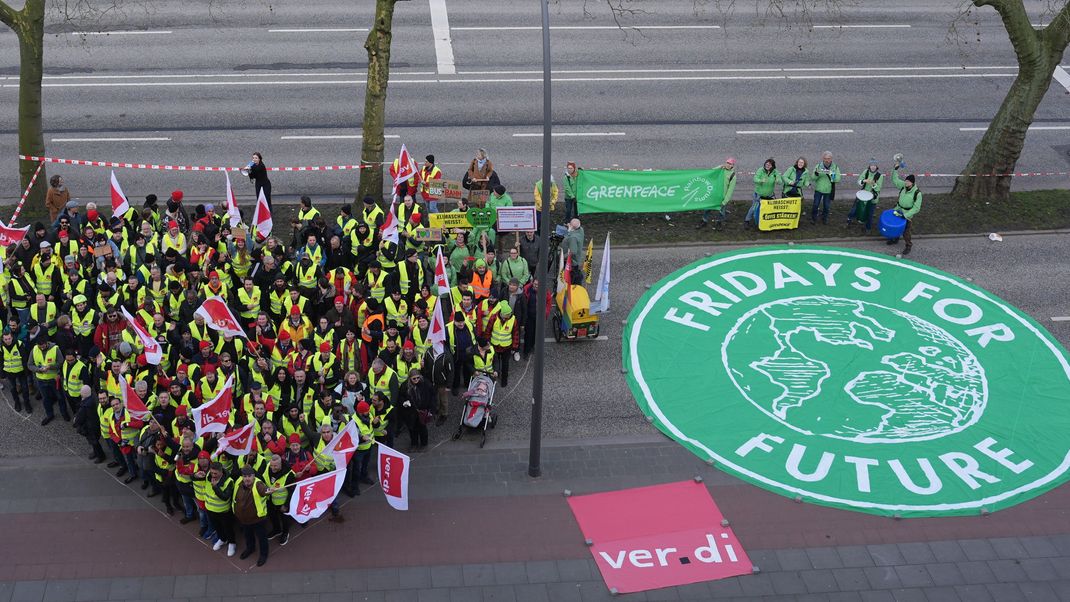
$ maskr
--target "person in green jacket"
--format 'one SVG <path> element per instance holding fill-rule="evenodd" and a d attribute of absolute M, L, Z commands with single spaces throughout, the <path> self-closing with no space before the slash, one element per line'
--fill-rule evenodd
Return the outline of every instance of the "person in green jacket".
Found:
<path fill-rule="evenodd" d="M 486 207 L 497 209 L 499 207 L 509 207 L 513 206 L 513 201 L 507 192 L 505 187 L 499 184 L 500 185 L 495 186 L 492 193 L 488 198 L 486 205 Z"/>
<path fill-rule="evenodd" d="M 729 156 L 719 168 L 725 171 L 723 183 L 723 192 L 722 203 L 719 209 L 717 219 L 714 223 L 714 229 L 719 230 L 723 228 L 725 220 L 727 204 L 731 201 L 737 181 L 735 168 L 736 162 L 735 158 Z M 696 225 L 696 229 L 700 229 L 705 227 L 709 224 L 712 210 L 705 210 L 702 215 L 701 221 Z"/>
<path fill-rule="evenodd" d="M 805 157 L 799 157 L 793 166 L 788 167 L 781 176 L 781 182 L 783 186 L 782 196 L 786 198 L 803 197 L 803 189 L 810 187 L 812 183 L 808 168 L 808 164 Z"/>
<path fill-rule="evenodd" d="M 507 258 L 499 261 L 495 274 L 498 286 L 503 287 L 507 285 L 511 278 L 515 278 L 519 281 L 520 285 L 526 284 L 530 278 L 529 266 L 526 260 L 519 256 L 519 246 L 514 246 L 509 249 Z"/>
<path fill-rule="evenodd" d="M 754 228 L 757 228 L 760 220 L 760 201 L 763 199 L 773 199 L 775 194 L 775 188 L 776 184 L 780 178 L 780 174 L 776 170 L 775 160 L 770 158 L 765 161 L 762 169 L 756 172 L 753 179 L 754 185 L 754 196 L 752 205 L 745 218 L 745 226 L 750 225 L 753 219 Z"/>
<path fill-rule="evenodd" d="M 828 217 L 831 203 L 834 197 L 835 185 L 841 178 L 840 168 L 833 162 L 833 154 L 829 151 L 823 151 L 822 160 L 813 171 L 813 184 L 815 192 L 811 212 L 811 223 L 816 225 L 819 209 L 821 209 L 822 224 L 828 224 Z"/>
<path fill-rule="evenodd" d="M 909 254 L 912 248 L 911 230 L 913 218 L 919 212 L 924 198 L 915 183 L 915 174 L 907 175 L 904 179 L 900 179 L 899 172 L 901 165 L 897 162 L 892 175 L 892 183 L 900 190 L 897 204 L 894 210 L 896 214 L 906 219 L 906 226 L 901 236 L 905 242 L 905 246 L 902 252 L 903 256 Z M 899 237 L 888 240 L 887 245 L 894 245 L 898 243 Z"/>
<path fill-rule="evenodd" d="M 848 215 L 847 220 L 848 227 L 852 224 L 854 217 L 858 218 L 859 222 L 864 224 L 864 231 L 867 235 L 871 229 L 873 213 L 878 201 L 880 193 L 884 180 L 884 175 L 880 173 L 876 158 L 870 158 L 868 168 L 859 176 L 858 183 L 860 190 L 872 193 L 873 197 L 870 201 L 857 200 Z"/>
<path fill-rule="evenodd" d="M 577 180 L 578 176 L 576 163 L 570 160 L 566 165 L 566 173 L 564 179 L 564 195 L 565 223 L 569 223 L 573 217 L 578 217 L 577 194 Z"/>

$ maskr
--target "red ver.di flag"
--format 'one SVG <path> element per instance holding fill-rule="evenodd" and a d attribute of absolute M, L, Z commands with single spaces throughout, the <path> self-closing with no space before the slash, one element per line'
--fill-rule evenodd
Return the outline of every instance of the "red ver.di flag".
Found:
<path fill-rule="evenodd" d="M 150 419 L 151 413 L 145 404 L 136 393 L 134 389 L 129 384 L 125 378 L 120 378 L 122 400 L 130 417 L 144 421 Z"/>
<path fill-rule="evenodd" d="M 261 189 L 253 215 L 253 225 L 255 229 L 257 240 L 261 242 L 267 239 L 270 234 L 273 227 L 273 222 L 269 205 L 268 204 L 263 189 Z"/>
<path fill-rule="evenodd" d="M 162 347 L 128 311 L 124 306 L 120 306 L 124 317 L 127 321 L 128 325 L 135 331 L 144 349 L 147 363 L 154 365 L 159 365 L 163 358 Z"/>
<path fill-rule="evenodd" d="M 408 510 L 408 478 L 410 459 L 409 457 L 379 442 L 378 446 L 378 467 L 380 484 L 388 502 L 394 509 L 402 511 Z"/>
<path fill-rule="evenodd" d="M 110 177 L 110 190 L 111 204 L 114 217 L 122 217 L 129 211 L 130 207 L 127 198 L 123 192 L 113 170 L 112 169 Z"/>
<path fill-rule="evenodd" d="M 302 524 L 320 516 L 326 511 L 337 496 L 344 482 L 346 471 L 345 466 L 336 470 L 301 481 L 297 485 L 291 498 L 290 507 L 287 514 Z"/>
<path fill-rule="evenodd" d="M 254 438 L 253 427 L 253 423 L 249 423 L 239 429 L 227 432 L 223 437 L 218 440 L 218 446 L 214 455 L 217 456 L 225 452 L 235 456 L 247 455 L 251 452 L 252 444 Z"/>
<path fill-rule="evenodd" d="M 12 228 L 0 222 L 0 245 L 5 247 L 19 242 L 26 236 L 30 227 L 29 225 L 23 228 Z"/>
<path fill-rule="evenodd" d="M 752 573 L 753 566 L 732 529 L 723 524 L 723 517 L 704 484 L 690 481 L 571 497 L 567 500 L 585 537 L 593 542 L 590 549 L 608 588 L 619 593 L 629 593 L 719 579 Z"/>
<path fill-rule="evenodd" d="M 224 300 L 218 296 L 212 296 L 205 300 L 195 313 L 203 318 L 209 327 L 222 333 L 227 336 L 233 336 L 247 337 L 244 331 Z"/>
<path fill-rule="evenodd" d="M 195 426 L 195 431 L 198 438 L 207 433 L 217 432 L 221 433 L 225 431 L 229 425 L 229 420 L 232 409 L 233 385 L 234 374 L 230 374 L 222 388 L 215 398 L 193 409 L 192 413 Z"/>

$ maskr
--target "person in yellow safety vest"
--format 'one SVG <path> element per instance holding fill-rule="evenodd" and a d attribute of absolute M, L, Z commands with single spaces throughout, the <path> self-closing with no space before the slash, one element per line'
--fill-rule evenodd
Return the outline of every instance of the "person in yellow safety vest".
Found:
<path fill-rule="evenodd" d="M 87 364 L 77 357 L 76 349 L 69 347 L 64 352 L 64 361 L 61 367 L 62 384 L 64 388 L 63 402 L 69 405 L 73 414 L 77 413 L 82 397 L 81 389 L 83 384 L 87 384 L 89 373 L 89 368 Z"/>
<path fill-rule="evenodd" d="M 384 301 L 386 294 L 386 284 L 388 273 L 382 269 L 381 263 L 377 260 L 372 260 L 369 265 L 368 271 L 365 278 L 367 287 L 372 298 L 381 303 Z"/>
<path fill-rule="evenodd" d="M 214 543 L 214 538 L 204 505 L 207 482 L 204 478 L 209 469 L 210 459 L 209 452 L 201 450 L 193 441 L 194 435 L 191 430 L 188 434 L 181 434 L 176 438 L 179 442 L 175 459 L 175 481 L 177 490 L 183 504 L 183 517 L 179 522 L 184 525 L 195 520 L 200 520 L 201 536 Z M 176 418 L 172 426 L 173 431 L 179 420 L 179 415 L 185 408 L 180 406 L 176 411 Z"/>
<path fill-rule="evenodd" d="M 336 435 L 328 419 L 319 425 L 315 444 L 312 448 L 315 461 L 318 473 L 321 474 L 335 470 L 336 468 L 334 457 L 332 453 L 324 450 Z"/>
<path fill-rule="evenodd" d="M 410 302 L 418 297 L 421 289 L 424 285 L 425 272 L 422 264 L 415 249 L 410 249 L 406 251 L 406 260 L 397 264 L 398 276 L 398 284 L 404 298 L 410 301 Z"/>
<path fill-rule="evenodd" d="M 215 364 L 208 366 L 205 370 L 204 377 L 197 386 L 195 394 L 201 405 L 212 400 L 222 391 L 225 384 L 224 380 L 219 378 Z"/>
<path fill-rule="evenodd" d="M 352 217 L 352 210 L 351 205 L 347 203 L 342 205 L 339 216 L 336 219 L 337 230 L 343 240 L 350 235 L 357 225 L 357 220 Z"/>
<path fill-rule="evenodd" d="M 371 369 L 367 375 L 369 388 L 372 393 L 379 392 L 384 393 L 392 404 L 397 397 L 397 393 L 399 385 L 397 375 L 394 369 L 390 368 L 382 358 L 376 357 L 371 364 Z"/>
<path fill-rule="evenodd" d="M 520 340 L 520 330 L 518 322 L 508 302 L 501 302 L 497 312 L 491 319 L 489 327 L 490 341 L 494 351 L 498 364 L 499 381 L 502 387 L 508 387 L 509 365 L 511 361 L 518 359 Z"/>
<path fill-rule="evenodd" d="M 367 196 L 362 200 L 363 206 L 361 216 L 361 220 L 367 225 L 370 232 L 377 234 L 385 219 L 385 213 L 376 203 L 373 197 Z"/>
<path fill-rule="evenodd" d="M 420 171 L 415 171 L 411 177 L 395 187 L 394 188 L 394 193 L 400 195 L 408 196 L 416 193 L 418 186 L 420 175 Z M 392 163 L 389 172 L 392 181 L 396 182 L 400 169 L 400 158 L 396 158 Z M 414 161 L 412 166 L 415 167 Z"/>
<path fill-rule="evenodd" d="M 239 315 L 243 322 L 243 326 L 247 326 L 256 320 L 257 316 L 261 309 L 261 289 L 254 286 L 254 280 L 250 277 L 243 278 L 243 286 L 237 290 L 237 294 L 238 304 L 240 308 Z"/>
<path fill-rule="evenodd" d="M 313 207 L 312 199 L 308 196 L 301 196 L 299 204 L 297 217 L 293 225 L 295 230 L 299 232 L 311 227 L 315 218 L 320 215 L 319 210 Z"/>
<path fill-rule="evenodd" d="M 111 440 L 111 435 L 114 418 L 114 408 L 108 395 L 103 391 L 97 392 L 98 402 L 96 409 L 100 428 L 100 438 L 105 446 L 112 452 L 112 461 L 107 464 L 108 468 L 122 467 L 119 472 L 126 474 L 125 462 L 119 449 L 117 444 Z"/>
<path fill-rule="evenodd" d="M 303 253 L 298 264 L 295 269 L 294 274 L 296 287 L 300 292 L 307 297 L 311 297 L 314 293 L 318 279 L 320 275 L 320 266 L 314 262 L 314 258 L 309 253 Z"/>
<path fill-rule="evenodd" d="M 212 527 L 215 531 L 219 538 L 213 546 L 213 551 L 219 551 L 225 544 L 227 547 L 227 557 L 233 557 L 236 551 L 236 540 L 234 530 L 234 517 L 232 511 L 232 506 L 234 482 L 230 477 L 225 475 L 223 465 L 219 462 L 212 462 L 209 473 L 203 478 L 207 481 L 205 491 L 205 507 Z"/>
<path fill-rule="evenodd" d="M 240 555 L 240 559 L 246 559 L 259 549 L 259 553 L 256 565 L 259 567 L 264 565 L 268 559 L 269 547 L 267 531 L 268 502 L 274 490 L 258 478 L 255 470 L 247 465 L 242 467 L 240 480 L 234 486 L 232 502 L 232 513 L 237 523 L 241 526 L 245 541 L 245 548 Z"/>
<path fill-rule="evenodd" d="M 30 318 L 40 324 L 42 328 L 47 329 L 49 337 L 54 337 L 57 331 L 56 322 L 58 315 L 58 310 L 55 302 L 48 301 L 45 294 L 38 292 L 35 297 L 35 303 L 29 307 L 29 312 Z"/>
<path fill-rule="evenodd" d="M 406 194 L 403 198 L 400 204 L 395 205 L 395 215 L 398 221 L 399 229 L 404 228 L 409 222 L 412 215 L 419 212 L 419 206 L 416 205 L 411 194 Z"/>
<path fill-rule="evenodd" d="M 421 366 L 421 360 L 422 354 L 417 353 L 414 341 L 410 339 L 403 343 L 401 352 L 397 357 L 395 362 L 397 376 L 400 384 L 407 380 L 409 373 L 414 370 L 419 370 Z"/>
<path fill-rule="evenodd" d="M 270 505 L 268 509 L 268 514 L 271 525 L 271 530 L 268 534 L 268 540 L 279 538 L 278 545 L 287 545 L 289 537 L 289 517 L 285 514 L 289 508 L 290 496 L 293 490 L 289 486 L 296 482 L 296 478 L 291 468 L 283 460 L 283 456 L 273 452 L 270 457 L 267 477 L 269 486 L 273 490 L 270 496 Z"/>
<path fill-rule="evenodd" d="M 188 248 L 188 243 L 185 234 L 180 231 L 178 222 L 171 219 L 168 223 L 168 230 L 163 236 L 161 242 L 161 251 L 165 253 L 170 249 L 174 249 L 178 255 L 186 255 Z"/>
<path fill-rule="evenodd" d="M 432 181 L 441 180 L 442 176 L 441 169 L 435 163 L 435 159 L 434 155 L 430 154 L 425 157 L 425 164 L 421 167 L 420 190 L 422 198 L 426 203 L 431 213 L 438 213 L 438 197 L 434 196 L 430 193 L 430 188 Z"/>
<path fill-rule="evenodd" d="M 355 423 L 359 432 L 359 441 L 356 454 L 351 462 L 350 470 L 346 473 L 348 481 L 348 474 L 355 473 L 353 478 L 366 485 L 373 485 L 374 481 L 369 476 L 369 465 L 372 454 L 371 449 L 375 442 L 372 421 L 370 413 L 371 407 L 366 401 L 359 401 L 356 406 Z"/>
<path fill-rule="evenodd" d="M 296 288 L 288 290 L 288 297 L 284 299 L 282 305 L 285 312 L 284 316 L 288 316 L 293 314 L 295 307 L 303 316 L 311 313 L 309 310 L 310 306 L 308 297 L 304 296 L 304 292 Z M 310 319 L 304 317 L 304 321 L 311 325 Z"/>
<path fill-rule="evenodd" d="M 312 334 L 313 328 L 307 317 L 304 316 L 300 306 L 294 305 L 289 312 L 289 316 L 279 329 L 279 337 L 281 338 L 285 332 L 294 344 L 304 340 Z"/>
<path fill-rule="evenodd" d="M 180 500 L 176 486 L 174 473 L 175 467 L 175 450 L 171 441 L 163 432 L 155 434 L 155 439 L 152 446 L 146 449 L 146 453 L 151 457 L 154 468 L 154 479 L 150 482 L 152 490 L 146 497 L 154 497 L 161 495 L 169 516 L 173 516 L 175 511 L 174 507 L 176 501 Z M 144 428 L 151 430 L 156 427 L 154 421 Z"/>
<path fill-rule="evenodd" d="M 402 297 L 402 291 L 395 287 L 389 288 L 389 296 L 383 300 L 383 306 L 387 322 L 394 322 L 400 324 L 406 324 L 409 311 L 409 307 L 406 301 Z"/>
<path fill-rule="evenodd" d="M 484 338 L 477 339 L 474 351 L 471 355 L 472 368 L 474 373 L 482 373 L 494 378 L 498 377 L 494 367 L 495 352 L 489 340 Z"/>
<path fill-rule="evenodd" d="M 496 317 L 500 309 L 499 298 L 499 294 L 496 288 L 492 287 L 487 298 L 477 304 L 476 311 L 476 319 L 475 324 L 477 337 L 490 338 L 491 331 L 490 328 L 491 321 Z"/>
<path fill-rule="evenodd" d="M 45 410 L 45 418 L 41 421 L 42 426 L 49 424 L 55 418 L 54 411 L 54 405 L 59 403 L 60 414 L 66 422 L 71 420 L 66 404 L 61 400 L 57 386 L 57 379 L 61 360 L 58 346 L 50 342 L 46 336 L 40 336 L 30 355 L 28 366 L 29 370 L 35 374 L 37 388 L 42 398 Z"/>
<path fill-rule="evenodd" d="M 376 259 L 384 270 L 393 271 L 396 267 L 399 250 L 399 245 L 391 241 L 383 240 L 379 244 Z"/>
<path fill-rule="evenodd" d="M 493 285 L 493 274 L 492 270 L 488 269 L 485 259 L 477 259 L 475 265 L 475 269 L 471 276 L 470 286 L 474 297 L 477 302 L 487 298 Z"/>
<path fill-rule="evenodd" d="M 61 270 L 52 251 L 51 244 L 47 241 L 41 241 L 39 246 L 40 252 L 31 262 L 31 270 L 34 286 L 36 291 L 54 300 L 58 297 L 60 285 L 60 274 Z"/>
<path fill-rule="evenodd" d="M 319 347 L 319 353 L 313 355 L 309 361 L 307 371 L 313 374 L 314 381 L 326 389 L 331 389 L 337 382 L 340 377 L 338 369 L 338 363 L 332 351 L 332 344 L 328 341 L 323 341 Z"/>
<path fill-rule="evenodd" d="M 24 407 L 28 414 L 32 414 L 33 410 L 30 400 L 28 374 L 26 366 L 28 355 L 22 342 L 16 340 L 10 329 L 5 329 L 1 339 L 0 351 L 3 357 L 3 372 L 9 384 L 16 412 L 22 412 Z"/>
<path fill-rule="evenodd" d="M 385 393 L 377 391 L 372 394 L 370 412 L 373 435 L 376 441 L 386 444 L 389 447 L 393 447 L 396 428 L 391 415 L 394 409 L 394 404 L 387 399 Z"/>

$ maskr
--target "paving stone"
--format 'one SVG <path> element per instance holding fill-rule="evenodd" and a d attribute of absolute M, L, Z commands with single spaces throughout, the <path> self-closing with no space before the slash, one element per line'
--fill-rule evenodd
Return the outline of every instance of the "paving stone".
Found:
<path fill-rule="evenodd" d="M 108 596 L 108 600 L 132 600 L 136 599 L 141 595 L 142 583 L 142 578 L 121 578 L 112 580 Z"/>
<path fill-rule="evenodd" d="M 402 589 L 415 589 L 428 588 L 432 587 L 431 575 L 429 567 L 402 567 L 397 570 L 398 587 Z M 370 585 L 372 576 L 370 573 L 366 582 Z M 371 588 L 369 585 L 368 589 L 381 589 L 379 588 Z M 376 572 L 372 570 L 372 575 Z"/>
<path fill-rule="evenodd" d="M 1070 600 L 1070 581 L 1056 581 L 1049 584 L 1055 592 L 1059 600 Z"/>
<path fill-rule="evenodd" d="M 1027 599 L 1016 583 L 1002 583 L 1000 584 L 989 584 L 986 586 L 993 598 L 999 602 L 1026 602 Z"/>
<path fill-rule="evenodd" d="M 294 594 L 301 593 L 304 589 L 303 579 L 297 579 L 288 574 L 278 574 L 271 574 L 270 580 L 271 584 L 271 591 L 278 594 Z M 353 581 L 352 573 L 357 573 L 357 571 L 345 571 L 335 579 L 335 585 L 341 587 Z M 203 582 L 200 594 L 190 594 L 190 597 L 198 597 L 204 594 Z M 352 588 L 351 591 L 364 591 L 366 587 Z M 179 583 L 176 579 L 176 595 L 179 588 Z"/>
<path fill-rule="evenodd" d="M 812 595 L 814 602 L 862 602 L 861 594 L 858 592 L 834 592 L 822 598 L 822 595 Z M 807 599 L 811 597 L 807 595 Z"/>
<path fill-rule="evenodd" d="M 768 576 L 773 587 L 775 594 L 782 595 L 803 594 L 807 592 L 806 584 L 802 579 L 799 572 L 795 571 L 780 571 L 769 573 Z"/>
<path fill-rule="evenodd" d="M 935 586 L 955 586 L 964 584 L 963 577 L 956 564 L 948 562 L 944 563 L 927 564 L 926 568 Z"/>
<path fill-rule="evenodd" d="M 928 544 L 923 542 L 916 542 L 914 543 L 904 543 L 898 544 L 899 551 L 906 563 L 913 564 L 924 564 L 936 562 L 936 558 Z"/>
<path fill-rule="evenodd" d="M 777 550 L 776 555 L 779 565 L 782 570 L 801 570 L 812 569 L 813 566 L 808 556 L 804 550 L 792 549 Z"/>
<path fill-rule="evenodd" d="M 463 586 L 464 582 L 463 574 L 460 566 L 452 565 L 440 565 L 430 567 L 431 582 L 433 588 L 440 588 L 459 587 Z"/>
<path fill-rule="evenodd" d="M 174 590 L 176 579 L 174 576 L 152 576 L 143 578 L 142 583 L 141 596 L 150 599 L 155 599 L 168 598 L 175 596 Z"/>
<path fill-rule="evenodd" d="M 909 589 L 898 589 L 892 590 L 893 597 L 898 602 L 927 602 L 925 594 L 922 589 L 913 588 Z"/>
<path fill-rule="evenodd" d="M 561 582 L 557 583 L 546 584 L 548 596 L 554 602 L 583 602 L 578 584 Z"/>
<path fill-rule="evenodd" d="M 922 565 L 906 565 L 894 567 L 896 572 L 902 585 L 907 588 L 932 586 L 933 582 L 926 567 Z"/>
<path fill-rule="evenodd" d="M 805 551 L 814 569 L 831 569 L 842 568 L 843 564 L 835 548 L 827 547 L 823 548 L 810 548 Z"/>
<path fill-rule="evenodd" d="M 15 583 L 11 598 L 15 602 L 42 602 L 46 588 L 46 582 L 41 580 L 35 581 L 20 581 Z M 103 599 L 106 599 L 106 595 Z"/>
<path fill-rule="evenodd" d="M 758 566 L 762 572 L 770 573 L 778 571 L 782 569 L 778 560 L 776 550 L 766 550 L 750 551 L 748 550 L 747 554 L 753 565 Z"/>
<path fill-rule="evenodd" d="M 870 567 L 862 568 L 872 589 L 890 589 L 899 588 L 902 586 L 896 573 L 893 567 L 885 567 Z"/>
<path fill-rule="evenodd" d="M 895 599 L 891 592 L 887 591 L 864 591 L 859 593 L 863 601 L 864 602 L 895 602 Z"/>
<path fill-rule="evenodd" d="M 1020 565 L 1028 577 L 1029 581 L 1035 582 L 1042 581 L 1049 581 L 1058 579 L 1059 577 L 1048 558 L 1028 558 L 1021 561 Z"/>
<path fill-rule="evenodd" d="M 972 561 L 985 560 L 994 560 L 998 558 L 997 554 L 991 545 L 987 540 L 979 539 L 960 540 L 959 544 L 968 559 Z"/>
<path fill-rule="evenodd" d="M 905 562 L 898 548 L 895 544 L 880 544 L 878 545 L 868 545 L 867 549 L 876 566 L 893 566 L 905 564 Z"/>
<path fill-rule="evenodd" d="M 996 560 L 987 562 L 989 567 L 995 576 L 997 581 L 1002 583 L 1011 582 L 1020 582 L 1027 579 L 1026 573 L 1022 568 L 1019 562 L 1015 560 Z"/>
<path fill-rule="evenodd" d="M 46 582 L 43 597 L 44 602 L 73 602 L 77 599 L 78 580 L 52 580 Z"/>
<path fill-rule="evenodd" d="M 939 541 L 935 542 L 929 542 L 928 546 L 933 553 L 937 562 L 958 562 L 968 560 L 964 552 L 957 541 Z"/>
<path fill-rule="evenodd" d="M 520 584 L 513 587 L 516 597 L 516 602 L 551 602 L 545 585 L 541 583 L 532 583 L 530 584 Z"/>
<path fill-rule="evenodd" d="M 526 575 L 530 583 L 542 583 L 558 581 L 560 578 L 555 561 L 530 561 L 525 564 Z"/>
<path fill-rule="evenodd" d="M 1070 579 L 1070 557 L 1056 557 L 1048 559 L 1054 569 L 1061 579 Z"/>
<path fill-rule="evenodd" d="M 409 589 L 406 590 L 398 589 L 384 592 L 384 602 L 419 602 L 419 593 L 417 590 Z M 352 594 L 349 592 L 337 592 L 341 599 L 352 599 Z M 326 602 L 325 596 L 321 594 L 320 598 L 320 602 Z"/>
<path fill-rule="evenodd" d="M 1056 534 L 1048 536 L 1050 541 L 1063 556 L 1070 556 L 1070 534 Z"/>
<path fill-rule="evenodd" d="M 615 598 L 606 587 L 603 581 L 586 581 L 580 584 L 580 592 L 582 602 L 600 602 L 614 600 Z"/>
<path fill-rule="evenodd" d="M 953 587 L 930 587 L 923 590 L 928 602 L 962 602 L 961 598 Z"/>
<path fill-rule="evenodd" d="M 802 571 L 800 575 L 807 588 L 808 592 L 813 593 L 825 593 L 837 591 L 838 587 L 836 580 L 831 570 L 822 569 L 820 570 Z"/>
<path fill-rule="evenodd" d="M 481 586 L 492 585 L 495 583 L 494 578 L 494 567 L 490 564 L 467 564 L 462 566 L 463 577 L 465 586 Z"/>
<path fill-rule="evenodd" d="M 745 576 L 739 582 L 745 596 L 767 596 L 774 595 L 776 592 L 772 582 L 771 577 L 767 574 L 762 573 Z"/>
<path fill-rule="evenodd" d="M 110 587 L 110 580 L 102 579 L 91 579 L 89 580 L 84 580 L 79 583 L 76 601 L 82 602 L 106 600 Z M 203 596 L 204 592 L 202 587 L 201 593 L 196 596 Z M 201 578 L 203 583 L 203 575 Z"/>
<path fill-rule="evenodd" d="M 516 598 L 514 590 L 511 584 L 505 585 L 496 585 L 482 588 L 482 598 L 483 602 L 516 602 Z"/>
<path fill-rule="evenodd" d="M 481 587 L 475 586 L 468 587 L 450 588 L 449 593 L 449 598 L 450 602 L 482 602 L 483 596 Z"/>
<path fill-rule="evenodd" d="M 1032 537 L 1023 537 L 1018 539 L 1029 556 L 1033 558 L 1048 558 L 1058 556 L 1059 552 L 1052 543 L 1049 537 L 1036 536 Z"/>
<path fill-rule="evenodd" d="M 1017 538 L 995 538 L 989 540 L 998 557 L 1002 559 L 1020 559 L 1027 556 L 1027 552 Z"/>
<path fill-rule="evenodd" d="M 401 588 L 400 568 L 378 568 L 365 574 L 365 580 L 367 585 L 367 589 L 371 591 L 387 591 Z M 428 581 L 424 587 L 430 587 L 431 585 Z"/>
<path fill-rule="evenodd" d="M 743 596 L 741 581 L 749 578 L 754 575 L 747 575 L 742 577 L 735 577 L 713 581 L 708 583 L 708 590 L 713 597 L 718 599 L 732 597 L 739 597 Z"/>
<path fill-rule="evenodd" d="M 645 592 L 644 591 L 647 602 L 675 602 L 681 599 L 675 588 L 662 588 L 660 589 L 652 590 Z"/>
<path fill-rule="evenodd" d="M 995 583 L 996 579 L 994 575 L 986 562 L 980 561 L 970 561 L 966 562 L 955 563 L 963 577 L 964 584 L 982 584 Z"/>
<path fill-rule="evenodd" d="M 964 602 L 995 602 L 987 588 L 983 585 L 964 585 L 955 587 L 956 592 Z"/>
<path fill-rule="evenodd" d="M 843 591 L 855 591 L 869 589 L 869 585 L 863 568 L 843 568 L 841 569 L 833 569 L 832 572 L 839 589 Z"/>
<path fill-rule="evenodd" d="M 836 549 L 839 555 L 843 566 L 849 568 L 858 568 L 874 566 L 874 562 L 870 555 L 866 546 L 859 545 L 857 546 L 841 546 Z"/>
<path fill-rule="evenodd" d="M 451 589 L 443 588 L 432 588 L 434 589 L 418 590 L 418 602 L 450 602 Z"/>
<path fill-rule="evenodd" d="M 1059 598 L 1056 593 L 1048 583 L 1027 583 L 1019 583 L 1018 586 L 1026 597 L 1031 602 L 1059 602 Z"/>
<path fill-rule="evenodd" d="M 561 580 L 567 582 L 579 582 L 591 579 L 592 575 L 589 564 L 586 560 L 557 560 L 557 567 Z"/>
<path fill-rule="evenodd" d="M 494 577 L 495 584 L 500 585 L 510 585 L 528 583 L 528 579 L 524 562 L 510 562 L 508 563 L 497 563 L 493 565 Z"/>
<path fill-rule="evenodd" d="M 681 600 L 709 600 L 713 595 L 709 587 L 709 583 L 701 582 L 680 586 L 675 588 Z"/>

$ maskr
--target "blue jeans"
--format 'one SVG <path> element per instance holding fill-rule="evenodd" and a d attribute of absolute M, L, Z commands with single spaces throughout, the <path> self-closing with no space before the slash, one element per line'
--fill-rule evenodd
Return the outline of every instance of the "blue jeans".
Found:
<path fill-rule="evenodd" d="M 439 211 L 438 204 L 438 200 L 429 200 L 428 203 L 429 213 L 438 213 Z"/>
<path fill-rule="evenodd" d="M 218 536 L 213 529 L 206 510 L 198 509 L 194 503 L 194 509 L 198 515 L 200 527 L 205 532 L 204 539 L 214 544 L 218 540 Z M 183 495 L 183 501 L 185 505 L 187 497 Z M 188 505 L 186 510 L 189 510 Z"/>
<path fill-rule="evenodd" d="M 827 222 L 830 208 L 831 198 L 831 194 L 829 193 L 815 192 L 811 212 L 811 221 L 816 222 L 818 216 L 819 208 L 821 209 L 821 217 L 823 221 Z"/>
<path fill-rule="evenodd" d="M 709 223 L 710 219 L 713 214 L 713 210 L 705 210 L 702 215 L 702 219 L 703 223 Z M 722 208 L 717 212 L 718 216 L 717 220 L 723 222 L 726 216 L 726 209 L 723 205 Z"/>
<path fill-rule="evenodd" d="M 760 203 L 761 199 L 757 193 L 755 193 L 752 204 L 747 213 L 745 218 L 745 222 L 753 221 L 757 223 L 760 217 Z"/>
<path fill-rule="evenodd" d="M 360 479 L 368 478 L 369 466 L 372 454 L 372 450 L 371 448 L 357 451 L 353 462 L 357 469 L 357 478 Z"/>

